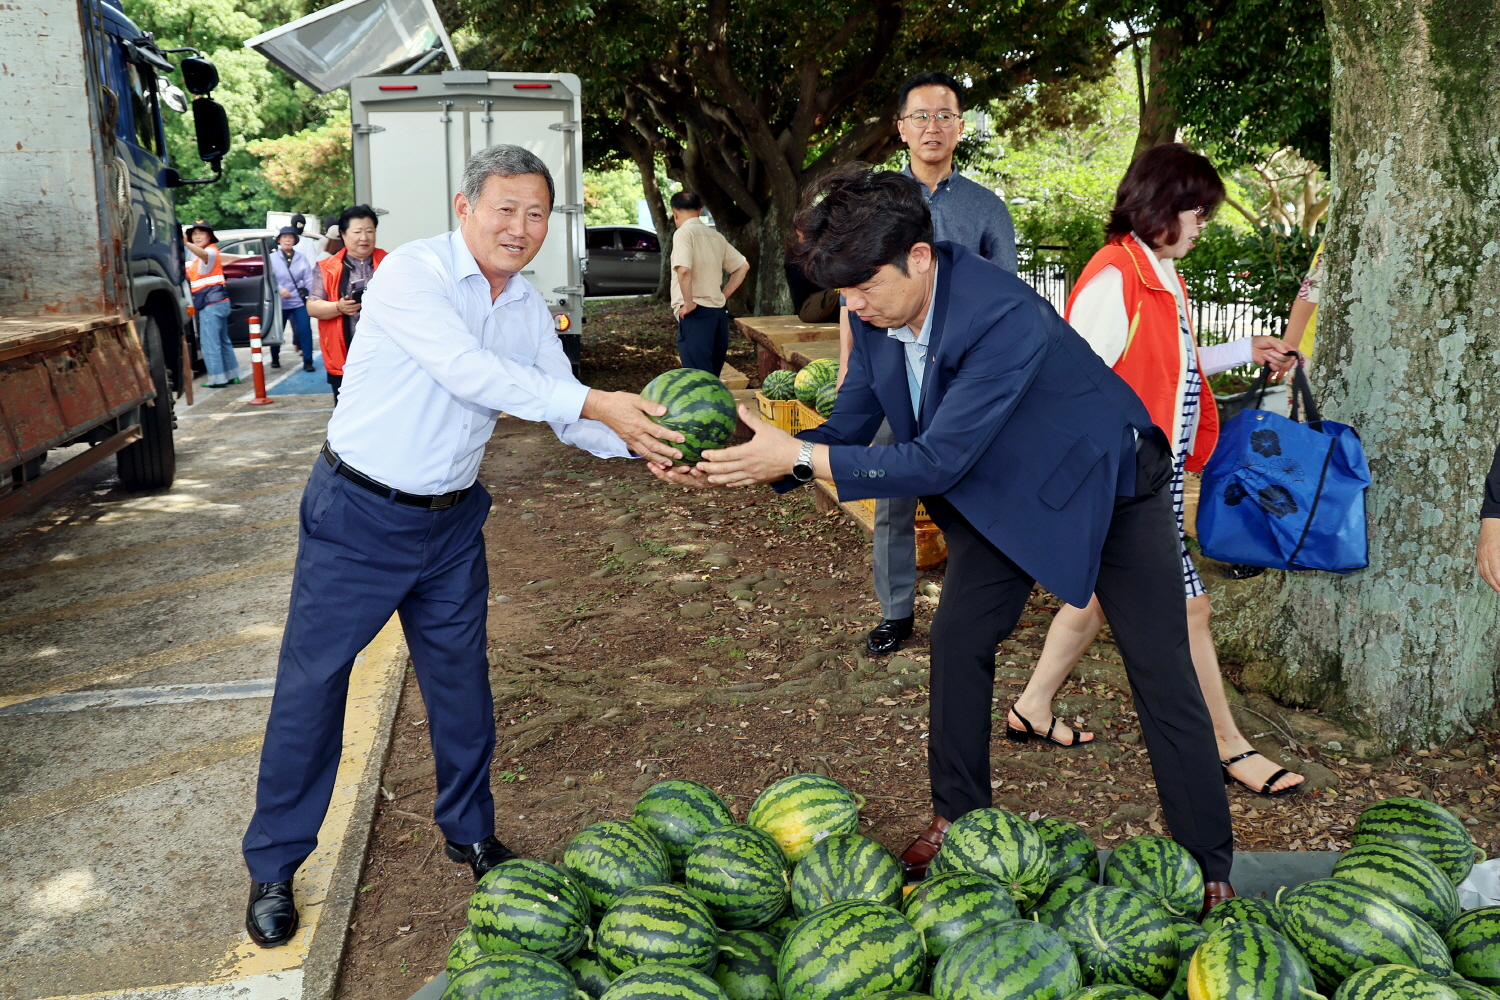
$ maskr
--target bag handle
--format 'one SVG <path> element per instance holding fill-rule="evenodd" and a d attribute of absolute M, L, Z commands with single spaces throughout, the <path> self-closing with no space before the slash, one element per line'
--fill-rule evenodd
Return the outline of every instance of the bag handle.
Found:
<path fill-rule="evenodd" d="M 1312 429 L 1322 432 L 1322 417 L 1314 398 L 1305 371 L 1305 356 L 1297 352 L 1292 352 L 1296 359 L 1293 376 L 1291 420 L 1299 421 L 1299 406 L 1305 406 L 1306 422 Z"/>
<path fill-rule="evenodd" d="M 1245 403 L 1243 409 L 1264 409 L 1264 399 L 1266 394 L 1270 389 L 1269 379 L 1271 372 L 1270 365 L 1264 365 L 1257 374 L 1244 392 Z"/>

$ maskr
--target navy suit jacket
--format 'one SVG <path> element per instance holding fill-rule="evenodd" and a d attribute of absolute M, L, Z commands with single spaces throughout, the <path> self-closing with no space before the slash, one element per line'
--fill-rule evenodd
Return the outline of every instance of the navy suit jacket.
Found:
<path fill-rule="evenodd" d="M 979 532 L 1035 579 L 1070 604 L 1085 607 L 1094 591 L 1100 556 L 1117 497 L 1135 494 L 1135 434 L 1159 435 L 1139 397 L 1038 294 L 1018 278 L 959 245 L 941 241 L 927 366 L 918 415 L 913 414 L 902 344 L 850 313 L 854 347 L 835 409 L 827 422 L 798 436 L 830 445 L 830 464 L 841 500 L 942 496 Z M 889 421 L 897 444 L 868 448 L 883 418 Z"/>

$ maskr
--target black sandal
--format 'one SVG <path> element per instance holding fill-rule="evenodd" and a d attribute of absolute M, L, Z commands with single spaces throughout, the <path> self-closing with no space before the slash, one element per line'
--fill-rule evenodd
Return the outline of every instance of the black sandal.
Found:
<path fill-rule="evenodd" d="M 1007 712 L 1015 714 L 1025 727 L 1024 731 L 1012 727 L 1007 720 L 1006 731 L 1007 738 L 1014 742 L 1024 744 L 1032 738 L 1046 741 L 1058 746 L 1067 747 L 1082 745 L 1094 742 L 1094 739 L 1082 740 L 1078 731 L 1073 730 L 1071 742 L 1064 742 L 1052 736 L 1059 718 L 1054 715 L 1045 734 L 1038 733 L 1029 721 L 1012 707 Z"/>
<path fill-rule="evenodd" d="M 1226 786 L 1232 782 L 1256 794 L 1268 797 L 1278 797 L 1298 791 L 1306 782 L 1305 775 L 1303 781 L 1278 791 L 1273 791 L 1272 788 L 1283 776 L 1294 773 L 1285 768 L 1280 768 L 1258 789 L 1230 773 L 1229 767 L 1233 764 L 1253 756 L 1263 756 L 1255 749 L 1235 756 L 1227 760 L 1220 760 Z"/>

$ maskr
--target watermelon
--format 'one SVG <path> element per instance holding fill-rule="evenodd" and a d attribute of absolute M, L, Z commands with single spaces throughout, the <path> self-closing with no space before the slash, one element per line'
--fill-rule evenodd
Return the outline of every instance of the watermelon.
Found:
<path fill-rule="evenodd" d="M 1214 931 L 1195 951 L 1189 964 L 1187 992 L 1191 1000 L 1313 1000 L 1314 977 L 1292 943 L 1275 930 L 1257 923 L 1235 922 Z"/>
<path fill-rule="evenodd" d="M 754 827 L 735 825 L 712 830 L 703 837 L 687 856 L 685 871 L 685 887 L 704 902 L 717 923 L 723 928 L 742 928 L 759 927 L 773 920 L 785 910 L 790 896 L 791 880 L 786 859 L 779 845 L 766 833 Z"/>
<path fill-rule="evenodd" d="M 986 924 L 1018 918 L 1019 914 L 1015 902 L 1003 886 L 989 876 L 966 872 L 950 872 L 929 877 L 916 885 L 906 898 L 903 908 L 904 915 L 923 936 L 929 960 L 935 961 L 960 938 Z"/>
<path fill-rule="evenodd" d="M 824 385 L 837 381 L 839 364 L 836 358 L 825 358 L 811 361 L 795 374 L 794 385 L 796 398 L 806 406 L 815 406 L 818 393 Z"/>
<path fill-rule="evenodd" d="M 847 833 L 828 837 L 813 845 L 797 864 L 792 874 L 791 897 L 793 910 L 804 916 L 830 903 L 846 900 L 864 900 L 900 908 L 904 878 L 901 864 L 890 851 L 878 842 L 857 833 Z"/>
<path fill-rule="evenodd" d="M 1082 988 L 1082 974 L 1076 955 L 1059 933 L 1032 920 L 1009 920 L 985 926 L 967 935 L 946 950 L 933 969 L 930 988 L 933 996 L 948 1000 L 991 1000 L 998 997 L 1008 1000 L 1062 1000 Z"/>
<path fill-rule="evenodd" d="M 577 988 L 572 974 L 554 959 L 524 951 L 507 951 L 483 956 L 449 977 L 442 1000 L 576 1000 Z"/>
<path fill-rule="evenodd" d="M 1402 965 L 1376 965 L 1356 972 L 1344 981 L 1333 995 L 1333 1000 L 1458 1000 L 1457 993 L 1441 979 Z"/>
<path fill-rule="evenodd" d="M 1202 926 L 1211 932 L 1222 926 L 1235 922 L 1247 922 L 1256 923 L 1280 931 L 1280 921 L 1275 904 L 1263 899 L 1252 897 L 1231 897 L 1212 908 L 1202 919 Z"/>
<path fill-rule="evenodd" d="M 1391 844 L 1372 842 L 1352 848 L 1341 856 L 1332 871 L 1332 877 L 1358 883 L 1383 895 L 1415 914 L 1441 934 L 1459 913 L 1459 902 L 1456 888 L 1439 868 L 1426 858 L 1408 849 Z"/>
<path fill-rule="evenodd" d="M 652 885 L 638 888 L 624 895 L 603 917 L 595 935 L 594 946 L 602 965 L 613 975 L 619 975 L 638 965 L 653 963 L 676 965 L 711 972 L 718 959 L 718 931 L 707 908 L 695 895 L 678 885 Z"/>
<path fill-rule="evenodd" d="M 635 967 L 615 980 L 602 996 L 600 1000 L 727 1000 L 723 991 L 714 980 L 703 972 L 679 966 L 656 963 L 649 963 Z"/>
<path fill-rule="evenodd" d="M 1188 972 L 1192 955 L 1209 934 L 1209 929 L 1185 917 L 1170 917 L 1173 928 L 1177 932 L 1179 942 L 1177 971 L 1172 984 L 1163 996 L 1164 1000 L 1188 1000 Z"/>
<path fill-rule="evenodd" d="M 771 372 L 764 378 L 761 391 L 767 399 L 781 401 L 796 399 L 795 384 L 796 373 L 787 369 L 778 369 Z"/>
<path fill-rule="evenodd" d="M 892 991 L 884 991 L 870 995 L 863 1000 L 934 1000 L 929 994 L 903 990 L 894 990 Z"/>
<path fill-rule="evenodd" d="M 825 906 L 804 918 L 785 941 L 778 956 L 778 985 L 782 995 L 790 1000 L 841 1000 L 894 989 L 916 988 L 927 965 L 922 937 L 898 910 L 876 903 L 860 900 L 846 900 Z"/>
<path fill-rule="evenodd" d="M 720 954 L 712 976 L 729 1000 L 779 1000 L 780 994 L 776 981 L 776 962 L 781 942 L 767 932 L 749 929 L 725 930 L 720 934 Z"/>
<path fill-rule="evenodd" d="M 1084 894 L 1101 888 L 1097 883 L 1082 876 L 1067 876 L 1050 884 L 1039 899 L 1027 910 L 1023 911 L 1024 916 L 1057 930 L 1061 927 L 1063 915 L 1075 899 Z"/>
<path fill-rule="evenodd" d="M 838 388 L 836 382 L 827 382 L 820 387 L 815 398 L 814 407 L 820 415 L 826 418 L 831 416 L 835 408 L 838 394 Z"/>
<path fill-rule="evenodd" d="M 475 939 L 471 928 L 465 927 L 455 938 L 449 952 L 445 967 L 447 973 L 450 978 L 456 974 L 460 969 L 486 954 Z"/>
<path fill-rule="evenodd" d="M 581 951 L 566 962 L 567 967 L 572 974 L 579 989 L 595 1000 L 599 998 L 608 988 L 613 978 L 593 951 Z"/>
<path fill-rule="evenodd" d="M 831 835 L 856 832 L 858 823 L 858 807 L 848 791 L 831 778 L 815 774 L 796 774 L 778 780 L 764 790 L 751 805 L 746 824 L 762 830 L 774 838 L 791 862 L 798 862 L 815 843 Z"/>
<path fill-rule="evenodd" d="M 1103 873 L 1102 882 L 1107 885 L 1143 891 L 1155 896 L 1164 908 L 1173 915 L 1199 914 L 1204 902 L 1204 881 L 1200 867 L 1187 850 L 1173 840 L 1163 837 L 1147 835 L 1128 839 L 1113 851 Z"/>
<path fill-rule="evenodd" d="M 801 921 L 802 917 L 789 907 L 780 917 L 760 928 L 780 941 L 784 941 Z"/>
<path fill-rule="evenodd" d="M 1492 990 L 1500 990 L 1500 906 L 1487 906 L 1467 911 L 1454 920 L 1446 930 L 1445 943 L 1451 953 L 1455 972 L 1474 983 Z"/>
<path fill-rule="evenodd" d="M 1073 994 L 1065 1000 L 1151 1000 L 1152 995 L 1135 988 L 1115 983 L 1105 983 L 1087 987 Z"/>
<path fill-rule="evenodd" d="M 1379 964 L 1403 964 L 1441 977 L 1452 973 L 1452 961 L 1442 940 L 1432 928 L 1395 903 L 1357 883 L 1336 879 L 1307 882 L 1283 894 L 1278 908 L 1285 934 L 1307 960 L 1318 983 L 1329 990 L 1360 969 Z M 1233 924 L 1224 931 L 1245 925 Z"/>
<path fill-rule="evenodd" d="M 953 823 L 945 836 L 943 846 L 928 870 L 938 873 L 949 871 L 969 871 L 992 875 L 1004 885 L 1024 913 L 1042 896 L 1048 885 L 1051 868 L 1050 853 L 1036 827 L 1025 819 L 1003 809 L 990 807 L 972 810 Z"/>
<path fill-rule="evenodd" d="M 1048 817 L 1037 820 L 1034 825 L 1049 850 L 1052 864 L 1051 877 L 1053 881 L 1071 875 L 1080 875 L 1098 882 L 1100 871 L 1097 848 L 1088 834 L 1077 824 L 1055 817 Z"/>
<path fill-rule="evenodd" d="M 1500 995 L 1478 984 L 1458 975 L 1443 977 L 1443 981 L 1457 994 L 1460 1000 L 1500 1000 Z"/>
<path fill-rule="evenodd" d="M 655 836 L 662 844 L 671 862 L 673 877 L 681 879 L 688 851 L 710 830 L 734 824 L 733 816 L 722 798 L 713 790 L 702 784 L 684 779 L 669 779 L 654 784 L 641 795 L 632 811 L 631 822 Z"/>
<path fill-rule="evenodd" d="M 1103 887 L 1077 898 L 1065 912 L 1060 931 L 1077 955 L 1086 984 L 1113 983 L 1130 986 L 1159 995 L 1171 985 L 1177 973 L 1179 940 L 1168 913 L 1147 893 L 1115 887 Z"/>
<path fill-rule="evenodd" d="M 480 880 L 469 901 L 468 920 L 476 942 L 486 952 L 527 951 L 564 961 L 576 954 L 586 942 L 591 914 L 590 904 L 581 886 L 564 870 L 545 862 L 529 859 L 511 859 L 489 870 Z"/>
<path fill-rule="evenodd" d="M 640 886 L 671 882 L 671 868 L 665 849 L 656 837 L 631 823 L 620 821 L 600 821 L 581 830 L 566 846 L 563 865 L 582 887 L 592 906 L 601 912 L 610 908 L 622 894 Z"/>
<path fill-rule="evenodd" d="M 1465 826 L 1442 806 L 1420 799 L 1408 797 L 1395 797 L 1371 804 L 1362 811 L 1351 838 L 1351 847 L 1357 847 L 1367 843 L 1386 843 L 1404 847 L 1424 856 L 1442 870 L 1455 886 L 1467 876 L 1475 859 L 1475 848 Z"/>
<path fill-rule="evenodd" d="M 682 454 L 680 461 L 687 463 L 698 462 L 704 450 L 723 448 L 727 443 L 737 427 L 737 407 L 732 393 L 716 375 L 699 369 L 679 368 L 662 373 L 648 383 L 641 393 L 642 398 L 665 405 L 668 411 L 662 416 L 650 418 L 657 424 L 683 434 L 686 441 L 674 445 Z"/>

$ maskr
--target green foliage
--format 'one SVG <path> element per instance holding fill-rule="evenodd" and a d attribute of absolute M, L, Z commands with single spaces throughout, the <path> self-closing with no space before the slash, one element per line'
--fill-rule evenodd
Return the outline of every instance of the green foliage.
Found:
<path fill-rule="evenodd" d="M 1217 222 L 1209 225 L 1188 255 L 1176 263 L 1187 284 L 1190 296 L 1200 301 L 1225 303 L 1248 300 L 1263 318 L 1284 317 L 1300 286 L 1316 247 L 1297 230 L 1289 239 L 1273 227 L 1262 227 L 1250 232 L 1239 231 Z"/>
<path fill-rule="evenodd" d="M 584 200 L 586 224 L 590 226 L 605 225 L 635 225 L 638 221 L 638 203 L 645 198 L 640 172 L 633 166 L 621 166 L 608 170 L 589 170 L 584 173 Z"/>

